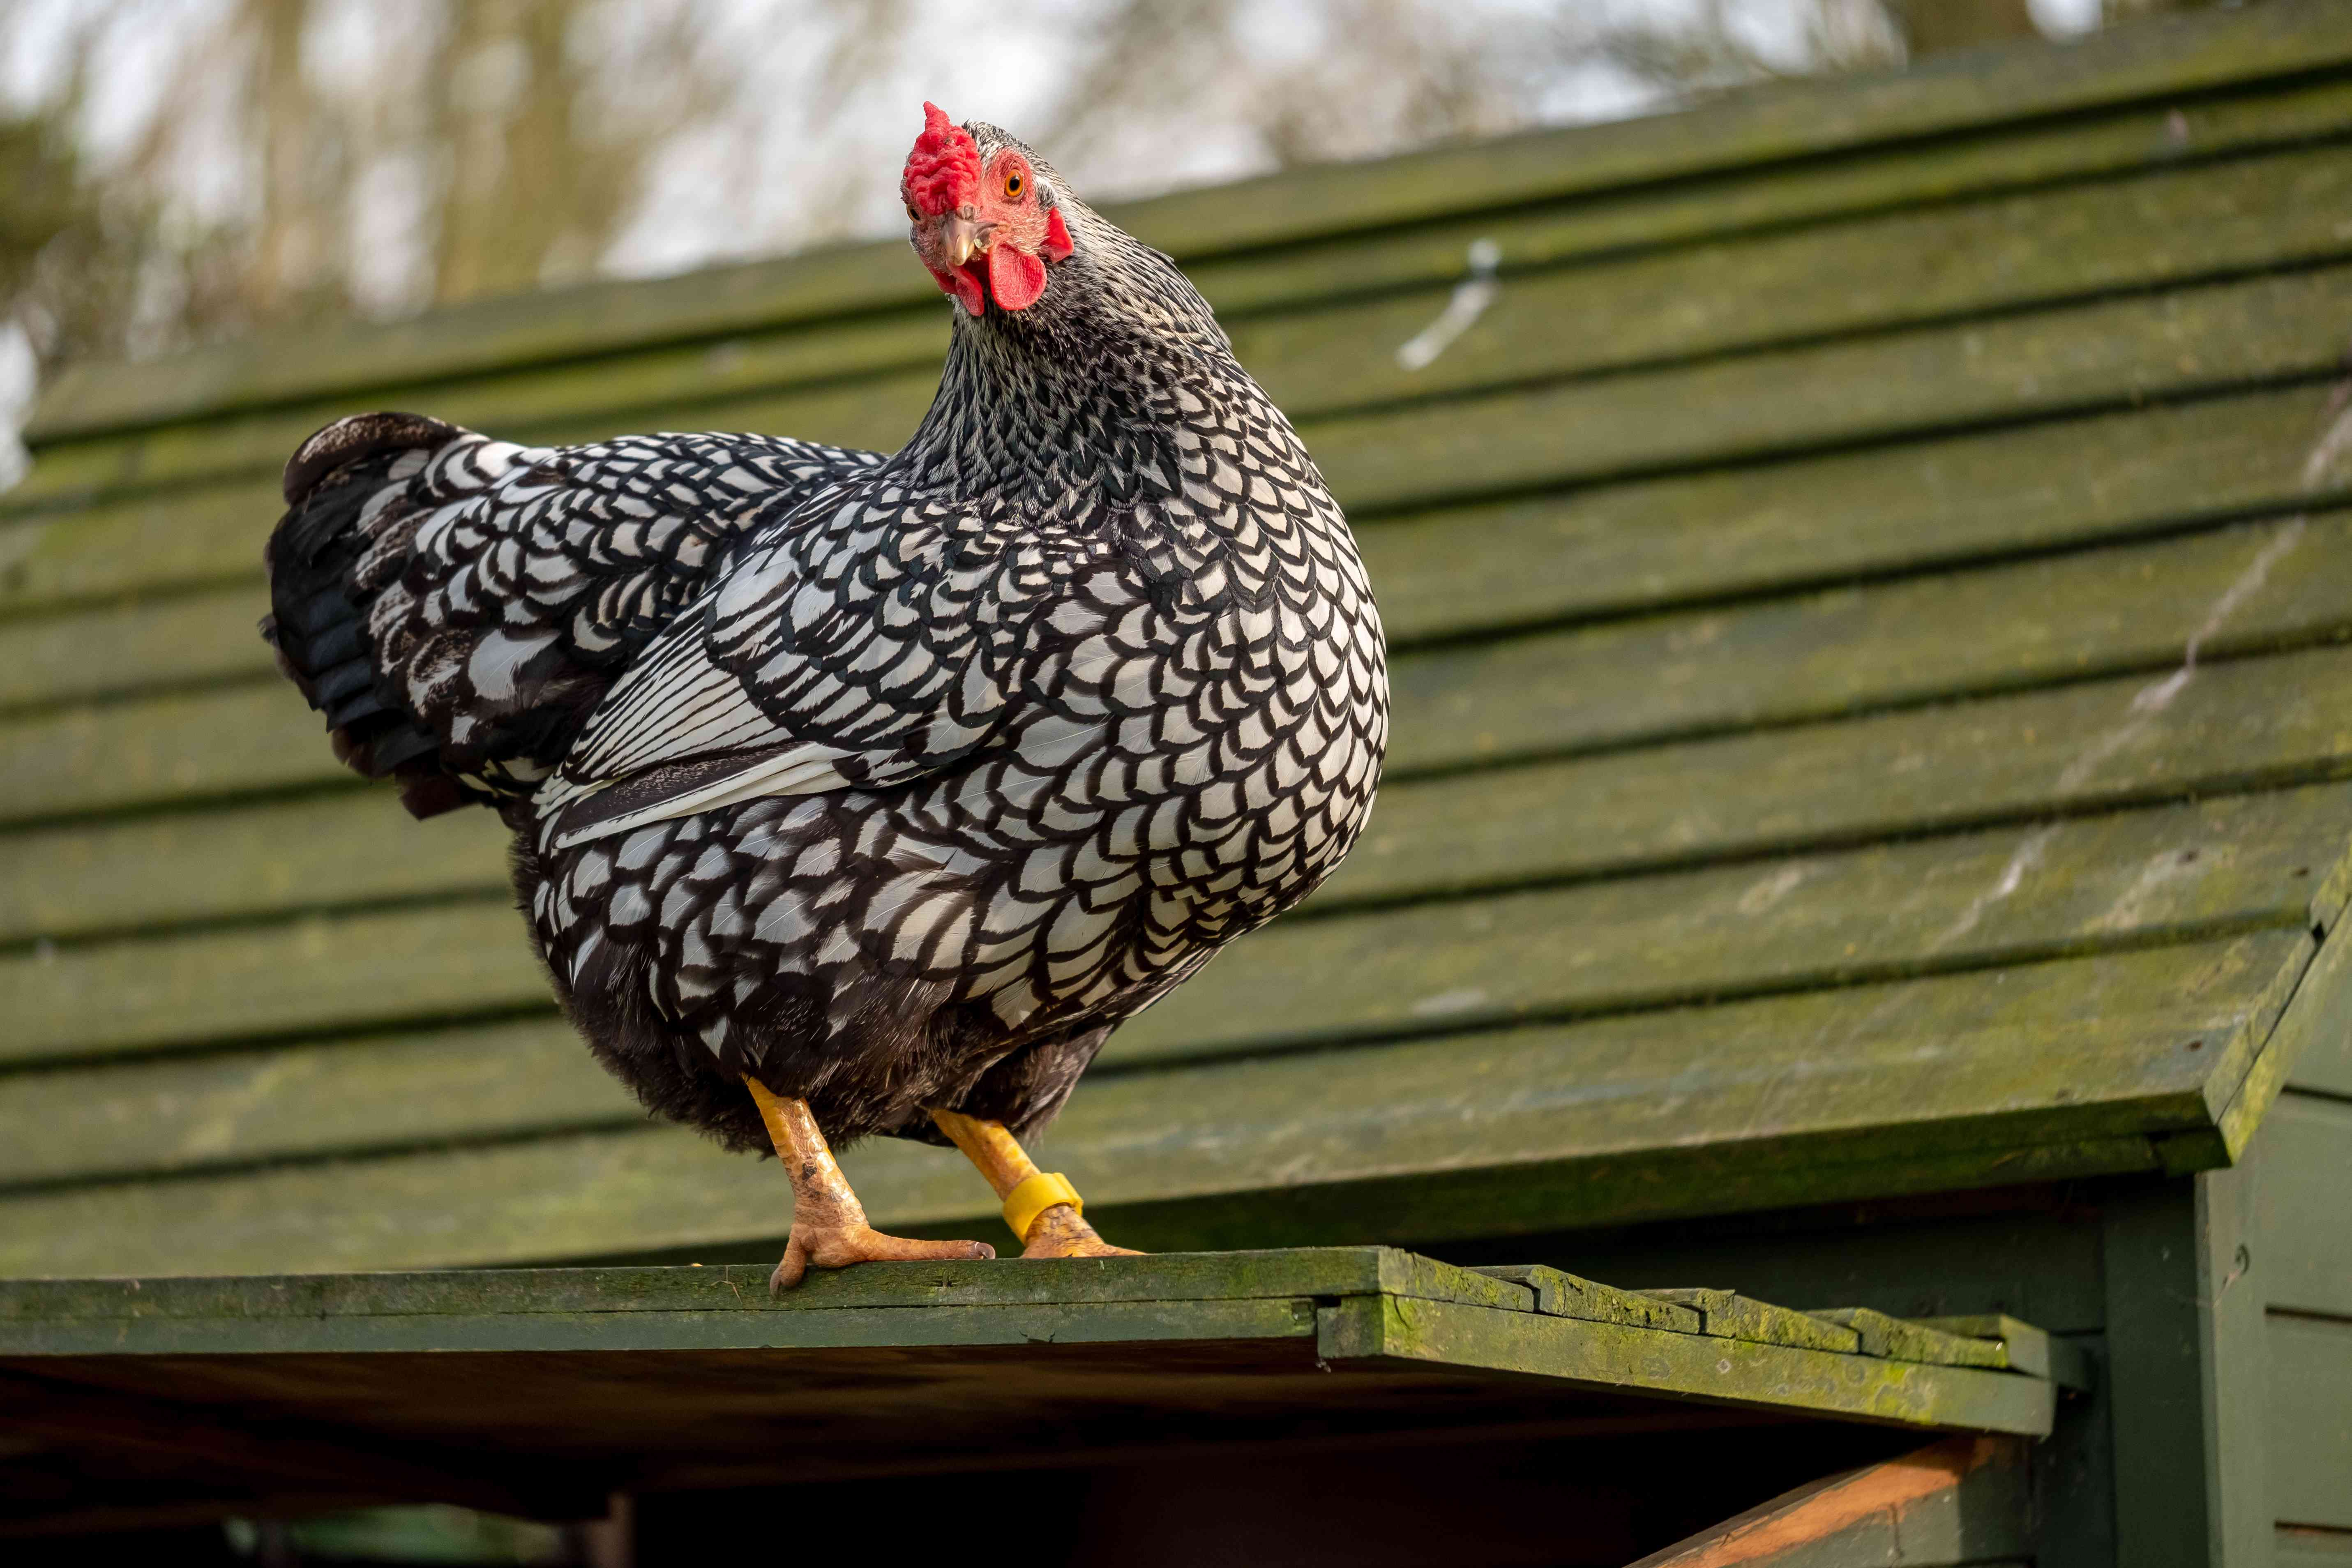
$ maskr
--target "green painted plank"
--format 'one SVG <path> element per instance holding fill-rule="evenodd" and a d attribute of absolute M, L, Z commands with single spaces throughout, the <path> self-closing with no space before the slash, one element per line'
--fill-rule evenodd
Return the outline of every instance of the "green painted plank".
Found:
<path fill-rule="evenodd" d="M 2298 933 L 2274 934 L 1585 1023 L 1356 1048 L 1338 1072 L 1328 1054 L 1308 1054 L 1090 1078 L 1040 1146 L 1041 1157 L 1071 1175 L 1111 1234 L 1159 1248 L 1505 1234 L 2155 1168 L 2149 1131 L 2195 1125 L 2205 1113 L 2188 1038 L 2220 1039 L 2250 1026 Z M 729 1157 L 676 1127 L 654 1127 L 0 1195 L 0 1275 L 188 1274 L 467 1266 L 672 1249 L 772 1245 L 789 1224 L 786 1184 L 770 1163 Z M 993 1198 L 953 1152 L 882 1140 L 852 1151 L 845 1162 L 878 1224 L 998 1240 Z"/>
<path fill-rule="evenodd" d="M 1416 1361 L 1575 1379 L 1596 1387 L 1692 1393 L 1755 1408 L 1832 1410 L 1861 1419 L 1918 1426 L 2048 1435 L 2054 1414 L 2054 1394 L 2049 1384 L 2011 1373 L 1889 1362 L 1813 1348 L 1581 1322 L 1534 1313 L 1498 1313 L 1442 1303 L 1361 1296 L 1320 1310 L 1317 1348 L 1321 1358 L 1343 1373 Z"/>
<path fill-rule="evenodd" d="M 715 1337 L 698 1342 L 690 1336 L 719 1320 L 751 1320 L 789 1335 L 793 1321 L 855 1311 L 1221 1302 L 1385 1295 L 1517 1312 L 1533 1310 L 1528 1289 L 1391 1247 L 1336 1247 L 1156 1255 L 1128 1259 L 1086 1258 L 1023 1260 L 1019 1268 L 963 1262 L 890 1264 L 813 1272 L 798 1289 L 772 1297 L 765 1275 L 739 1267 L 625 1267 L 227 1277 L 0 1280 L 0 1353 L 169 1352 L 191 1343 L 225 1355 L 285 1349 L 284 1340 L 245 1337 L 244 1332 L 340 1322 L 334 1344 L 304 1347 L 383 1351 L 415 1346 L 369 1337 L 410 1319 L 433 1350 L 483 1349 L 479 1331 L 530 1319 L 667 1318 L 677 1348 L 724 1348 L 746 1322 L 717 1322 Z M 81 1330 L 83 1339 L 37 1349 L 10 1333 Z"/>
<path fill-rule="evenodd" d="M 0 723 L 0 823 L 97 814 L 182 800 L 218 799 L 268 791 L 348 784 L 352 777 L 331 755 L 320 720 L 284 681 L 273 679 L 226 689 L 58 711 Z"/>
<path fill-rule="evenodd" d="M 1856 1331 L 1812 1317 L 1806 1313 L 1743 1297 L 1732 1290 L 1709 1288 L 1682 1288 L 1643 1291 L 1663 1301 L 1689 1308 L 1701 1317 L 1700 1332 L 1711 1337 L 1861 1354 L 1861 1338 Z"/>
<path fill-rule="evenodd" d="M 1078 1304 L 937 1306 L 919 1310 L 848 1308 L 772 1315 L 756 1311 L 684 1313 L 620 1312 L 543 1313 L 515 1319 L 459 1320 L 421 1315 L 363 1319 L 248 1319 L 234 1321 L 235 1338 L 257 1354 L 425 1354 L 470 1351 L 579 1354 L 699 1351 L 893 1349 L 1305 1339 L 1314 1334 L 1313 1303 L 1247 1299 L 1236 1301 L 1110 1301 Z M 37 1365 L 39 1357 L 115 1352 L 127 1337 L 120 1321 L 94 1333 L 89 1327 L 21 1321 L 0 1327 L 12 1352 Z M 201 1355 L 214 1352 L 223 1334 L 215 1321 L 137 1320 L 138 1353 Z M 764 1292 L 763 1281 L 744 1293 Z"/>
<path fill-rule="evenodd" d="M 1391 780 L 1439 768 L 1839 715 L 1863 709 L 2165 666 L 2197 635 L 2207 658 L 2333 636 L 2352 626 L 2352 513 L 2229 528 L 2196 536 L 2029 561 L 1927 579 L 1838 589 L 1753 605 L 1704 609 L 1423 651 L 1395 659 Z M 313 715 L 274 679 L 248 687 L 45 714 L 0 724 L 0 822 L 105 811 L 342 780 Z"/>
<path fill-rule="evenodd" d="M 2333 637 L 2352 624 L 2352 513 L 2253 524 L 2184 538 L 2028 561 L 1893 584 L 1846 587 L 1751 605 L 1712 607 L 1427 650 L 1391 664 L 1395 719 L 1387 765 L 1391 778 L 1426 770 L 1834 715 L 1864 709 L 2177 665 L 2192 637 L 2207 657 Z"/>
<path fill-rule="evenodd" d="M 1255 936 L 1118 1037 L 1103 1059 L 1124 1062 L 1658 1005 L 1685 998 L 1828 984 L 1856 976 L 2262 925 L 2299 928 L 2310 862 L 2352 837 L 2352 791 L 2322 785 L 2273 796 L 2248 796 L 1842 853 L 1287 923 Z M 387 1026 L 531 1006 L 548 993 L 507 898 L 420 910 L 311 917 L 283 924 L 43 951 L 0 959 L 0 999 L 14 1021 L 0 1062 L 152 1051 L 203 1041 Z"/>
<path fill-rule="evenodd" d="M 1737 853 L 1800 849 L 2033 815 L 2342 775 L 2352 763 L 2352 650 L 2329 648 L 2200 667 L 2160 710 L 2133 704 L 2155 682 L 2141 675 L 1855 719 L 1391 783 L 1384 788 L 1365 837 L 1311 906 L 1321 913 L 1354 904 L 1691 864 Z M 2305 869 L 2315 884 L 2328 866 L 2325 856 Z"/>
<path fill-rule="evenodd" d="M 1400 510 L 1444 499 L 1472 479 L 1488 492 L 1504 492 L 2005 419 L 2106 407 L 2275 377 L 2322 374 L 2336 364 L 2337 324 L 2352 317 L 2352 269 L 2338 268 L 2003 317 L 1965 326 L 1935 325 L 1779 353 L 1580 381 L 1529 392 L 1510 391 L 1318 422 L 1305 432 L 1321 468 L 1350 509 Z M 741 416 L 755 422 L 794 416 L 794 407 L 746 405 Z M 1465 449 L 1480 454 L 1469 470 L 1457 458 Z"/>
<path fill-rule="evenodd" d="M 2326 4 L 2268 5 L 2252 16 L 2119 32 L 2063 51 L 2020 50 L 1990 73 L 1978 59 L 1933 65 L 1906 76 L 1740 94 L 1695 113 L 1440 150 L 1370 163 L 1307 171 L 1114 209 L 1151 242 L 1192 256 L 1575 195 L 1981 125 L 2003 123 L 2313 69 L 2346 58 L 2339 20 Z M 43 401 L 37 437 L 178 416 L 210 406 L 313 395 L 321 390 L 461 374 L 491 365 L 730 331 L 782 319 L 816 319 L 919 298 L 916 280 L 892 274 L 898 247 L 880 243 L 651 284 L 604 285 L 446 310 L 392 328 L 353 329 L 330 338 L 261 338 L 141 368 L 91 366 L 62 380 Z"/>
<path fill-rule="evenodd" d="M 2265 1121 L 2258 1146 L 2261 1161 L 2255 1202 L 2261 1217 L 2252 1246 L 2261 1248 L 2265 1304 L 2275 1310 L 2352 1320 L 2352 1237 L 2345 1226 L 2344 1208 L 2347 1179 L 2352 1179 L 2352 1103 L 2319 1096 L 2290 1093 L 2283 1098 Z"/>
<path fill-rule="evenodd" d="M 462 894 L 495 894 L 509 887 L 506 830 L 488 810 L 455 812 L 419 824 L 410 818 L 389 790 L 357 787 L 292 800 L 273 800 L 229 810 L 191 812 L 0 835 L 0 943 L 66 940 L 211 921 Z"/>
<path fill-rule="evenodd" d="M 223 590 L 154 602 L 121 603 L 77 615 L 0 621 L 0 710 L 210 683 L 251 676 L 275 668 L 256 627 L 268 603 L 257 580 Z"/>
<path fill-rule="evenodd" d="M 2298 1525 L 2352 1530 L 2352 1320 L 2273 1316 L 2266 1324 L 2269 1367 L 2269 1497 L 2273 1519 Z"/>
<path fill-rule="evenodd" d="M 2334 216 L 2352 195 L 2342 150 L 2329 146 L 2159 171 L 2141 177 L 1892 214 L 1514 275 L 1485 314 L 1432 365 L 1407 371 L 1394 353 L 1443 309 L 1460 261 L 1414 288 L 1370 300 L 1243 318 L 1231 325 L 1235 349 L 1292 418 L 1303 422 L 1380 403 L 1740 351 L 1829 333 L 1848 333 L 2241 270 L 2342 257 L 2352 244 Z M 869 321 L 501 377 L 488 385 L 414 388 L 387 393 L 459 422 L 508 433 L 588 420 L 676 422 L 667 405 L 788 395 L 791 388 L 873 374 L 891 384 L 934 375 L 946 325 L 936 305 Z M 215 475 L 278 464 L 304 433 L 346 407 L 327 403 L 142 438 L 50 449 L 17 505 L 106 482 L 135 451 L 142 477 Z"/>
<path fill-rule="evenodd" d="M 1444 309 L 1447 290 L 1424 290 L 1240 321 L 1230 328 L 1235 352 L 1294 419 L 1310 419 L 1397 399 L 1458 395 L 1487 387 L 1732 353 L 1825 334 L 1858 332 L 2247 269 L 2343 258 L 2352 242 L 2339 215 L 2352 205 L 2352 161 L 2342 147 L 2329 146 L 2084 186 L 2071 186 L 1701 245 L 1507 279 L 1490 307 L 1433 363 L 1415 370 L 1399 364 L 1395 353 Z"/>
<path fill-rule="evenodd" d="M 530 951 L 509 899 L 409 911 L 307 917 L 286 924 L 26 953 L 0 960 L 0 997 L 13 1026 L 0 1044 L 0 1064 L 94 1053 L 169 1049 L 189 1043 L 425 1021 L 551 1006 L 548 981 Z"/>
<path fill-rule="evenodd" d="M 1793 460 L 1615 484 L 1376 521 L 1358 534 L 1392 643 L 1784 586 L 2125 536 L 2158 524 L 2295 504 L 2302 497 L 2301 468 L 2326 420 L 2327 387 L 2302 386 Z M 2341 498 L 2352 478 L 2339 475 L 2326 493 Z"/>
<path fill-rule="evenodd" d="M 67 512 L 0 522 L 0 613 L 104 602 L 158 588 L 184 589 L 260 583 L 262 542 L 284 507 L 275 475 L 222 485 L 178 487 Z"/>
<path fill-rule="evenodd" d="M 627 1126 L 644 1116 L 627 1089 L 597 1065 L 569 1024 L 553 1015 L 509 1023 L 206 1055 L 193 1058 L 0 1077 L 0 1115 L 12 1130 L 0 1145 L 0 1184 L 163 1173 L 217 1165 L 432 1146 L 456 1141 Z"/>
<path fill-rule="evenodd" d="M 1247 940 L 1112 1039 L 1105 1063 L 1491 1025 L 1514 1019 L 1663 1005 L 1686 998 L 1825 984 L 1847 978 L 2234 927 L 2271 926 L 2300 931 L 2305 879 L 2294 873 L 2352 836 L 2352 790 L 2324 785 L 2273 797 L 2240 797 L 1774 862 L 1769 861 L 1277 925 Z M 2218 1068 L 2221 1040 L 2206 1041 L 2207 1062 Z"/>

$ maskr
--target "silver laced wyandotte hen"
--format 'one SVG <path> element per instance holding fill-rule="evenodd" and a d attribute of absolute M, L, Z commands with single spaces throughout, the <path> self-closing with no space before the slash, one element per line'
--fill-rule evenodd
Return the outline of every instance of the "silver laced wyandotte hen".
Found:
<path fill-rule="evenodd" d="M 929 107 L 900 182 L 915 253 L 951 301 L 952 338 L 937 398 L 894 456 L 758 435 L 656 434 L 567 447 L 523 447 L 411 413 L 355 416 L 310 437 L 286 468 L 287 513 L 269 540 L 270 640 L 352 768 L 394 780 L 416 816 L 480 803 L 512 829 L 515 888 L 558 996 L 593 1053 L 652 1109 L 739 1149 L 775 1148 L 794 1191 L 790 1241 L 772 1284 L 867 1259 L 993 1257 L 982 1243 L 912 1241 L 873 1231 L 827 1143 L 877 1133 L 957 1144 L 992 1183 L 1027 1257 L 1109 1255 L 1066 1179 L 1037 1171 L 1016 1142 L 1054 1117 L 1112 1030 L 1199 970 L 1225 944 L 1300 902 L 1348 854 L 1373 804 L 1389 704 L 1382 633 L 1349 528 L 1291 425 L 1236 361 L 1211 310 L 1175 265 L 1076 201 L 1055 170 L 1003 132 Z"/>

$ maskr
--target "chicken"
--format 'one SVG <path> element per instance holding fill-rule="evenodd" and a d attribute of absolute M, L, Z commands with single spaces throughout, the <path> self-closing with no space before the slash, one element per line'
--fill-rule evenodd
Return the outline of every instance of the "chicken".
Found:
<path fill-rule="evenodd" d="M 1199 970 L 1226 943 L 1300 902 L 1348 854 L 1373 804 L 1389 703 L 1382 634 L 1352 535 L 1314 464 L 1176 266 L 1076 201 L 1054 168 L 1000 130 L 929 107 L 900 183 L 915 252 L 951 303 L 952 337 L 937 397 L 905 447 L 890 457 L 756 435 L 655 435 L 554 449 L 520 447 L 414 414 L 356 416 L 311 436 L 286 468 L 287 511 L 269 542 L 270 638 L 350 767 L 396 781 L 412 813 L 488 805 L 512 831 L 515 889 L 558 997 L 595 1056 L 649 1107 L 738 1149 L 775 1149 L 794 1189 L 790 1242 L 772 1285 L 868 1258 L 993 1257 L 983 1243 L 913 1241 L 874 1232 L 828 1148 L 873 1133 L 957 1144 L 992 1181 L 1026 1257 L 1108 1254 L 1066 1179 L 1037 1172 L 1019 1145 L 1056 1113 L 1112 1030 Z"/>

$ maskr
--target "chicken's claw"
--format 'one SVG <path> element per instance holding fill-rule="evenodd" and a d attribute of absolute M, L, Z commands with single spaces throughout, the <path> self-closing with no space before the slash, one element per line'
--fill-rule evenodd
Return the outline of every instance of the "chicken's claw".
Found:
<path fill-rule="evenodd" d="M 992 1246 L 969 1240 L 927 1241 L 889 1236 L 863 1224 L 813 1226 L 794 1224 L 784 1254 L 770 1279 L 771 1294 L 780 1296 L 800 1284 L 809 1268 L 839 1268 L 867 1261 L 992 1259 L 996 1255 Z"/>

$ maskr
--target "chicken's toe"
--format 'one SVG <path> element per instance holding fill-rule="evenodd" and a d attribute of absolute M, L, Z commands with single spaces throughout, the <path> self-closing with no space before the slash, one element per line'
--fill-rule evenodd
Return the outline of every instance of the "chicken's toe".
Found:
<path fill-rule="evenodd" d="M 1111 1245 L 1104 1240 L 1076 1206 L 1058 1203 L 1041 1211 L 1029 1228 L 1023 1257 L 1028 1258 L 1083 1257 L 1142 1256 L 1139 1251 Z"/>
<path fill-rule="evenodd" d="M 867 1261 L 992 1259 L 997 1254 L 989 1244 L 968 1240 L 928 1241 L 890 1236 L 861 1224 L 810 1226 L 794 1224 L 783 1257 L 771 1277 L 771 1292 L 779 1296 L 799 1285 L 809 1268 L 839 1268 Z"/>

